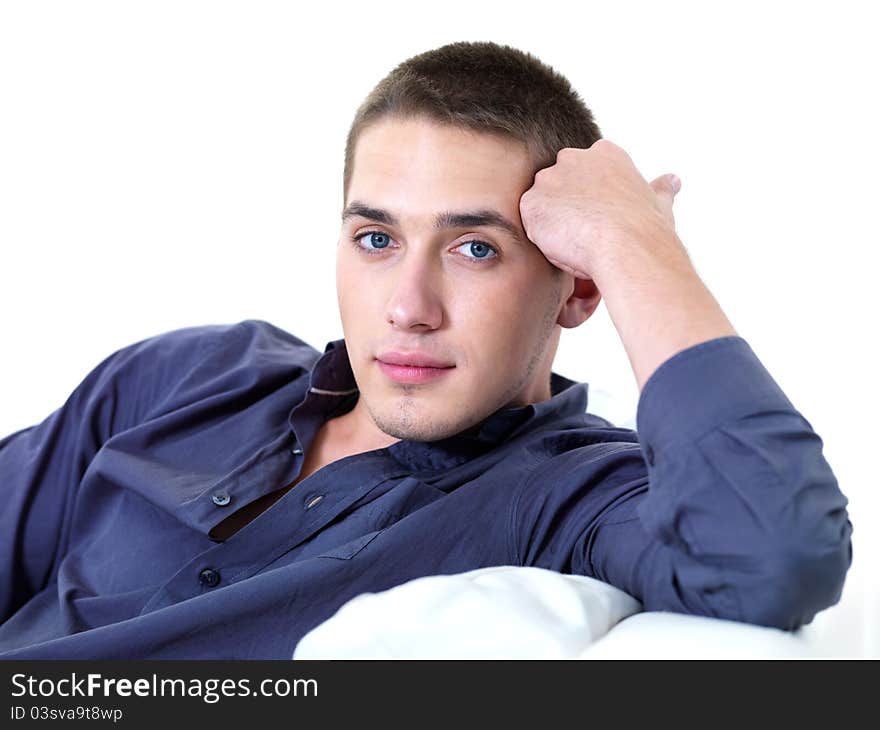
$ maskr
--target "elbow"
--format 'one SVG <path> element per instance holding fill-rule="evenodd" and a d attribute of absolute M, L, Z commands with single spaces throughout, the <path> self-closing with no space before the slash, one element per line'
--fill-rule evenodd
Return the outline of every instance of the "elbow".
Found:
<path fill-rule="evenodd" d="M 794 548 L 782 548 L 762 562 L 763 567 L 758 580 L 751 583 L 751 589 L 740 594 L 741 621 L 791 631 L 810 623 L 817 613 L 837 603 L 841 597 L 847 573 L 852 561 L 851 524 L 847 521 L 837 542 L 820 546 L 801 544 Z"/>

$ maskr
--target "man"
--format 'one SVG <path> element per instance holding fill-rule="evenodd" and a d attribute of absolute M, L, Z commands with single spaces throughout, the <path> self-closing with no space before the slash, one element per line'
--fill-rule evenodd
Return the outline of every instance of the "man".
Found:
<path fill-rule="evenodd" d="M 265 321 L 193 327 L 147 339 L 109 356 L 45 422 L 0 441 L 0 560 L 0 658 L 291 658 L 298 639 L 356 595 L 389 588 L 414 578 L 506 564 L 535 566 L 604 579 L 641 600 L 646 608 L 707 615 L 793 629 L 839 599 L 852 554 L 846 500 L 821 452 L 822 443 L 734 329 L 695 272 L 675 231 L 672 207 L 679 181 L 667 175 L 647 184 L 621 147 L 602 139 L 588 109 L 560 75 L 524 52 L 490 43 L 456 43 L 406 60 L 378 85 L 358 111 L 348 137 L 336 285 L 345 338 L 328 343 L 323 354 Z M 639 384 L 638 434 L 587 412 L 587 388 L 551 371 L 561 329 L 577 327 L 594 313 L 603 295 Z"/>

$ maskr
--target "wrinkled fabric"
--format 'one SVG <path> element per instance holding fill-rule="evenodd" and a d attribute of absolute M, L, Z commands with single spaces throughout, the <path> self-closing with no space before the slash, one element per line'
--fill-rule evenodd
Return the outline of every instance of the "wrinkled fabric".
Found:
<path fill-rule="evenodd" d="M 398 441 L 390 446 L 337 460 L 312 474 L 227 540 L 211 539 L 209 531 L 235 510 L 295 480 L 321 423 L 353 408 L 359 395 L 343 339 L 328 342 L 323 353 L 266 321 L 248 320 L 236 324 L 191 327 L 162 334 L 122 348 L 94 368 L 61 407 L 40 423 L 0 440 L 0 658 L 153 659 L 193 658 L 290 659 L 299 639 L 359 593 L 382 591 L 412 579 L 501 565 L 530 566 L 597 578 L 624 590 L 650 610 L 668 610 L 793 629 L 839 600 L 852 553 L 846 499 L 822 453 L 822 441 L 777 385 L 741 336 L 712 339 L 679 352 L 654 371 L 639 396 L 636 430 L 621 428 L 588 411 L 588 386 L 552 372 L 550 400 L 495 412 L 472 429 L 436 442 Z"/>

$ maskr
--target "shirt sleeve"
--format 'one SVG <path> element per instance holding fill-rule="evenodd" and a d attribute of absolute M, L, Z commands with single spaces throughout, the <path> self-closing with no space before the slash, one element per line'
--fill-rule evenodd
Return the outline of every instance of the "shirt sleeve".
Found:
<path fill-rule="evenodd" d="M 646 610 L 663 610 L 716 617 L 791 630 L 811 621 L 816 613 L 839 601 L 852 556 L 851 525 L 846 509 L 847 501 L 822 453 L 822 441 L 781 390 L 743 338 L 731 335 L 701 343 L 673 355 L 651 375 L 640 395 L 637 413 L 638 451 L 623 443 L 614 448 L 582 447 L 561 456 L 549 482 L 543 469 L 525 480 L 520 498 L 521 555 L 526 563 L 593 576 L 616 586 L 640 600 Z"/>
<path fill-rule="evenodd" d="M 7 436 L 0 441 L 0 622 L 4 620 L 46 584 L 65 539 L 69 526 L 77 484 L 92 458 L 103 442 L 113 432 L 114 422 L 121 414 L 115 411 L 112 383 L 118 370 L 121 353 L 115 353 L 96 366 L 77 387 L 62 406 L 38 424 Z"/>
<path fill-rule="evenodd" d="M 175 330 L 134 343 L 108 356 L 86 376 L 63 404 L 40 423 L 11 434 L 0 440 L 0 624 L 51 581 L 68 545 L 79 484 L 98 450 L 115 434 L 137 425 L 180 392 L 191 373 L 213 367 L 221 378 L 223 363 L 216 363 L 207 356 L 244 328 L 242 323 L 236 327 L 216 325 Z"/>

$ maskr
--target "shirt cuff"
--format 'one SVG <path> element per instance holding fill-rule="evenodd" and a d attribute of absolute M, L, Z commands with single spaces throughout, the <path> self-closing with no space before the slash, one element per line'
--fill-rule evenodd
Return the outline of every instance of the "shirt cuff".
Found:
<path fill-rule="evenodd" d="M 726 422 L 755 413 L 768 410 L 797 411 L 745 340 L 739 336 L 725 336 L 703 342 L 680 351 L 665 361 L 652 373 L 641 392 L 637 408 L 637 430 L 645 459 L 653 467 L 655 454 L 664 452 L 683 442 L 694 442 L 706 433 Z"/>

